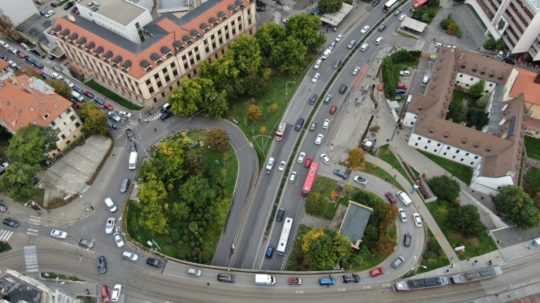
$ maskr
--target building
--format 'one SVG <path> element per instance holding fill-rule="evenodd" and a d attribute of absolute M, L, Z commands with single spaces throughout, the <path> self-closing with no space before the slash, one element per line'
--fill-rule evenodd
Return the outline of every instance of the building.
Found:
<path fill-rule="evenodd" d="M 0 15 L 7 17 L 14 27 L 18 26 L 33 15 L 38 13 L 38 11 L 33 1 L 34 0 L 18 0 L 16 1 L 0 1 Z"/>
<path fill-rule="evenodd" d="M 422 22 L 410 17 L 406 16 L 403 20 L 402 22 L 401 20 L 400 28 L 405 30 L 410 31 L 416 34 L 417 33 L 423 33 L 429 24 Z"/>
<path fill-rule="evenodd" d="M 353 201 L 349 201 L 349 204 L 343 217 L 339 231 L 346 237 L 351 241 L 351 246 L 355 249 L 359 249 L 360 244 L 361 244 L 365 229 L 369 221 L 370 216 L 373 212 L 373 209 Z"/>
<path fill-rule="evenodd" d="M 44 127 L 49 127 L 55 131 L 57 136 L 56 149 L 51 152 L 51 156 L 55 156 L 61 152 L 73 142 L 81 136 L 81 131 L 82 123 L 76 112 L 72 109 L 71 102 L 62 97 L 54 92 L 54 89 L 41 80 L 36 78 L 32 78 L 25 75 L 13 76 L 0 81 L 0 124 L 11 133 L 15 133 L 20 129 L 32 125 L 36 125 Z"/>
<path fill-rule="evenodd" d="M 495 39 L 502 39 L 512 54 L 522 56 L 522 58 L 534 61 L 540 61 L 540 1 L 536 0 L 466 0 L 467 5 L 469 3 L 485 25 L 488 33 L 492 35 Z"/>
<path fill-rule="evenodd" d="M 334 13 L 329 13 L 321 15 L 320 18 L 321 22 L 328 25 L 332 27 L 338 27 L 342 22 L 350 13 L 353 9 L 353 5 L 343 2 L 342 6 L 340 10 Z"/>
<path fill-rule="evenodd" d="M 407 109 L 402 125 L 413 128 L 407 144 L 421 150 L 473 168 L 473 175 L 470 187 L 474 190 L 486 194 L 495 194 L 501 186 L 518 184 L 523 147 L 524 123 L 526 118 L 523 93 L 513 97 L 510 92 L 519 72 L 510 65 L 474 53 L 461 50 L 444 48 L 440 51 L 438 60 L 433 67 L 431 78 L 424 95 L 410 95 L 407 100 Z M 486 107 L 490 120 L 487 126 L 481 131 L 447 120 L 446 117 L 456 86 L 466 89 L 481 80 L 485 81 L 485 92 L 489 97 L 489 102 Z"/>
<path fill-rule="evenodd" d="M 57 289 L 52 289 L 37 280 L 22 274 L 16 271 L 7 269 L 5 272 L 0 271 L 0 302 L 13 303 L 19 302 L 36 303 L 79 303 L 80 301 L 69 296 L 61 292 Z"/>
<path fill-rule="evenodd" d="M 255 3 L 247 0 L 209 0 L 180 17 L 174 14 L 165 14 L 154 20 L 146 8 L 125 0 L 90 1 L 84 0 L 77 4 L 81 15 L 58 18 L 48 32 L 53 36 L 64 51 L 70 63 L 88 76 L 122 96 L 140 105 L 150 106 L 168 97 L 171 91 L 180 84 L 180 77 L 196 75 L 199 64 L 205 60 L 213 60 L 223 55 L 228 44 L 242 33 L 255 33 Z M 102 3 L 97 6 L 92 3 Z"/>

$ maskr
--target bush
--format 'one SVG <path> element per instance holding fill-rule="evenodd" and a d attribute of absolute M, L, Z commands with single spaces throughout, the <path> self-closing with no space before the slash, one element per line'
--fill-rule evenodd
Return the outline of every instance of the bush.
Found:
<path fill-rule="evenodd" d="M 8 251 L 12 248 L 11 247 L 8 242 L 6 242 L 0 241 L 0 253 Z"/>
<path fill-rule="evenodd" d="M 514 186 L 505 186 L 499 190 L 498 195 L 494 197 L 493 201 L 498 212 L 505 219 L 515 224 L 521 228 L 526 228 L 538 225 L 540 221 L 539 211 L 534 202 L 527 193 L 524 192 L 521 188 Z"/>
<path fill-rule="evenodd" d="M 460 191 L 460 187 L 457 181 L 445 175 L 434 177 L 427 182 L 433 192 L 438 198 L 438 199 L 450 202 L 455 202 L 459 196 Z"/>
<path fill-rule="evenodd" d="M 319 217 L 330 220 L 334 217 L 337 207 L 337 203 L 332 203 L 326 199 L 329 199 L 322 196 L 321 192 L 310 192 L 306 200 L 305 209 L 306 207 L 306 213 L 316 217 Z"/>
<path fill-rule="evenodd" d="M 462 33 L 460 29 L 458 24 L 456 22 L 451 16 L 450 13 L 445 19 L 441 20 L 440 25 L 441 29 L 446 30 L 447 34 L 459 37 L 463 36 L 462 35 Z"/>
<path fill-rule="evenodd" d="M 523 189 L 528 193 L 530 197 L 535 198 L 537 198 L 536 197 L 540 191 L 540 168 L 530 168 L 525 175 Z"/>
<path fill-rule="evenodd" d="M 384 58 L 382 64 L 382 72 L 384 87 L 384 91 L 386 98 L 393 99 L 395 95 L 395 90 L 396 90 L 400 80 L 400 76 L 399 73 L 401 69 L 410 66 L 415 66 L 418 64 L 420 56 L 420 51 L 409 51 L 401 49 L 391 55 Z"/>
<path fill-rule="evenodd" d="M 479 237 L 484 230 L 484 227 L 481 222 L 479 213 L 477 207 L 473 205 L 464 205 L 466 206 L 452 208 L 449 210 L 448 219 L 449 223 L 458 231 L 467 237 Z"/>
<path fill-rule="evenodd" d="M 414 10 L 412 17 L 413 18 L 418 20 L 429 24 L 437 14 L 440 8 L 440 1 L 438 0 L 432 0 L 428 2 L 428 4 L 423 6 L 418 9 Z"/>
<path fill-rule="evenodd" d="M 318 4 L 319 11 L 321 14 L 332 13 L 338 12 L 341 8 L 343 4 L 343 0 L 320 0 Z"/>

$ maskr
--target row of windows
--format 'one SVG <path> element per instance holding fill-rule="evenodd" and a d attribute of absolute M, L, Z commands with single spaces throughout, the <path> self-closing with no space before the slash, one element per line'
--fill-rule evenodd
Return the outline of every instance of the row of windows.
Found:
<path fill-rule="evenodd" d="M 459 154 L 461 150 L 457 149 L 455 151 L 456 154 Z M 469 152 L 465 152 L 465 156 L 469 156 L 470 154 Z M 421 137 L 417 137 L 417 140 L 420 141 L 423 139 Z M 428 139 L 427 142 L 429 145 L 431 142 L 431 140 Z M 441 145 L 441 143 L 437 143 L 437 147 L 440 147 Z M 449 146 L 447 146 L 446 149 L 449 150 L 452 148 Z M 475 156 L 474 159 L 478 159 L 478 156 Z M 419 144 L 417 143 L 414 145 L 416 146 Z"/>
<path fill-rule="evenodd" d="M 456 160 L 456 155 L 452 155 L 452 159 Z M 428 146 L 426 144 L 424 147 L 425 150 L 428 150 Z M 462 158 L 458 161 L 463 162 L 466 160 L 463 158 Z M 474 161 L 468 162 L 470 163 L 470 165 L 474 165 Z M 436 149 L 432 152 L 436 153 L 439 151 Z M 445 156 L 447 156 L 447 153 L 445 152 L 442 154 Z M 418 147 L 418 143 L 415 143 L 415 147 Z M 475 156 L 475 159 L 479 158 L 477 157 L 479 156 Z M 465 154 L 467 155 L 470 153 Z"/>

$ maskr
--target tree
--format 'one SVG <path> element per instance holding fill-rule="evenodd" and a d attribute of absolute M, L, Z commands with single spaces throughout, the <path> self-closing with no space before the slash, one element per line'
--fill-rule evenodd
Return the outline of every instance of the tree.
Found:
<path fill-rule="evenodd" d="M 199 78 L 191 79 L 187 77 L 183 77 L 180 82 L 180 86 L 176 89 L 172 93 L 169 101 L 171 105 L 171 110 L 176 114 L 182 116 L 191 116 L 199 110 L 199 106 L 202 102 L 202 88 L 200 83 Z"/>
<path fill-rule="evenodd" d="M 330 230 L 312 229 L 304 235 L 302 248 L 306 258 L 305 262 L 311 263 L 311 270 L 328 270 L 333 269 L 342 261 L 350 257 L 351 251 L 350 243 L 346 237 L 339 233 Z"/>
<path fill-rule="evenodd" d="M 254 121 L 259 121 L 262 117 L 262 112 L 260 108 L 257 104 L 252 103 L 252 104 L 249 105 L 247 110 L 248 118 L 249 120 Z"/>
<path fill-rule="evenodd" d="M 141 209 L 140 224 L 155 235 L 163 235 L 167 233 L 167 218 L 165 214 L 165 201 L 167 197 L 165 186 L 157 176 L 153 175 L 148 177 L 145 181 L 140 184 L 138 195 L 140 202 Z"/>
<path fill-rule="evenodd" d="M 307 48 L 297 39 L 293 37 L 287 37 L 287 38 L 279 42 L 275 47 L 272 52 L 272 65 L 277 67 L 281 72 L 293 74 L 297 74 L 302 71 L 305 60 L 307 53 Z"/>
<path fill-rule="evenodd" d="M 255 36 L 260 49 L 263 60 L 266 66 L 267 65 L 271 64 L 274 49 L 278 43 L 286 39 L 286 31 L 284 26 L 278 24 L 273 22 L 269 22 L 262 25 L 258 30 Z"/>
<path fill-rule="evenodd" d="M 56 147 L 55 142 L 56 142 L 54 133 L 52 129 L 34 125 L 32 125 L 19 129 L 16 133 L 9 141 L 9 145 L 6 153 L 10 162 L 16 162 L 25 163 L 31 166 L 38 165 L 44 161 L 48 157 L 47 153 Z"/>
<path fill-rule="evenodd" d="M 200 71 L 200 77 L 206 78 L 211 80 L 214 84 L 215 89 L 219 92 L 226 91 L 226 97 L 232 99 L 238 95 L 235 84 L 240 73 L 234 65 L 233 59 L 227 56 L 223 56 L 217 60 L 210 62 L 206 61 L 201 64 Z"/>
<path fill-rule="evenodd" d="M 468 93 L 474 101 L 480 98 L 484 93 L 485 82 L 484 80 L 480 80 L 469 88 Z"/>
<path fill-rule="evenodd" d="M 459 198 L 460 188 L 459 183 L 452 178 L 446 175 L 437 176 L 429 179 L 428 184 L 435 195 L 441 200 L 447 201 L 452 203 L 456 203 L 458 196 Z"/>
<path fill-rule="evenodd" d="M 343 4 L 343 0 L 320 0 L 318 4 L 319 12 L 322 14 L 333 13 L 338 12 L 341 8 Z"/>
<path fill-rule="evenodd" d="M 229 49 L 225 56 L 232 61 L 233 66 L 237 71 L 236 81 L 233 83 L 235 87 L 235 92 L 239 95 L 255 95 L 258 91 L 257 84 L 261 83 L 260 78 L 262 70 L 262 58 L 260 49 L 254 37 L 246 34 L 242 34 L 230 44 Z"/>
<path fill-rule="evenodd" d="M 537 168 L 533 167 L 528 169 L 526 174 L 524 178 L 524 182 L 523 186 L 524 190 L 528 193 L 530 197 L 535 198 L 536 198 L 538 193 L 540 193 L 540 168 Z"/>
<path fill-rule="evenodd" d="M 303 44 L 307 48 L 308 52 L 313 53 L 317 52 L 319 47 L 324 43 L 325 39 L 323 35 L 320 31 L 320 26 L 321 24 L 320 17 L 303 13 L 294 16 L 289 19 L 286 25 L 287 36 L 294 37 Z"/>
<path fill-rule="evenodd" d="M 348 157 L 346 161 L 347 165 L 347 167 L 351 168 L 355 170 L 363 168 L 365 165 L 364 151 L 360 148 L 354 148 L 349 151 Z"/>
<path fill-rule="evenodd" d="M 227 151 L 230 147 L 229 146 L 229 139 L 228 135 L 224 130 L 216 128 L 215 128 L 208 131 L 207 138 L 208 143 L 211 148 L 218 151 L 223 152 Z"/>
<path fill-rule="evenodd" d="M 71 97 L 72 90 L 71 89 L 64 81 L 60 80 L 48 80 L 47 83 L 48 84 L 53 88 L 56 93 L 69 100 Z"/>
<path fill-rule="evenodd" d="M 11 162 L 4 174 L 0 178 L 0 187 L 7 192 L 10 197 L 18 201 L 26 201 L 32 198 L 32 197 L 35 192 L 32 179 L 39 169 L 39 166 L 30 164 L 23 162 Z"/>
<path fill-rule="evenodd" d="M 456 123 L 460 123 L 465 121 L 467 117 L 467 110 L 465 106 L 464 98 L 458 98 L 454 97 L 454 98 L 450 104 L 448 110 L 447 117 Z"/>
<path fill-rule="evenodd" d="M 105 113 L 95 104 L 91 102 L 86 102 L 81 105 L 79 110 L 79 114 L 83 123 L 82 130 L 85 135 L 88 136 L 97 134 L 106 136 L 110 133 L 107 124 L 107 117 Z"/>
<path fill-rule="evenodd" d="M 481 222 L 479 213 L 477 207 L 473 205 L 467 205 L 461 206 L 451 207 L 448 213 L 448 220 L 450 225 L 461 233 L 467 237 L 478 237 L 484 231 L 484 227 Z"/>
<path fill-rule="evenodd" d="M 515 224 L 521 228 L 526 228 L 535 226 L 540 222 L 539 211 L 534 202 L 522 189 L 516 186 L 505 186 L 500 189 L 498 194 L 493 199 L 497 212 L 502 215 L 503 218 Z"/>

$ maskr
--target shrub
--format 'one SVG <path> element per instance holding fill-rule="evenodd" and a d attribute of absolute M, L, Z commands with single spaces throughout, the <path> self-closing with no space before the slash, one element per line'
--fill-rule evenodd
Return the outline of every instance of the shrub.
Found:
<path fill-rule="evenodd" d="M 433 192 L 439 199 L 444 200 L 450 202 L 455 202 L 459 196 L 460 191 L 460 187 L 457 181 L 445 175 L 434 177 L 427 182 Z"/>

